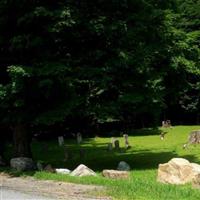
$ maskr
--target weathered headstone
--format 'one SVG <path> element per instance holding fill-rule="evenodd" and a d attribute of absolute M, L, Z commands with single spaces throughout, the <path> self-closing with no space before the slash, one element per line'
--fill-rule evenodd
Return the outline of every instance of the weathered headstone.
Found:
<path fill-rule="evenodd" d="M 108 143 L 107 149 L 108 151 L 112 151 L 113 147 L 112 143 Z"/>
<path fill-rule="evenodd" d="M 58 142 L 59 146 L 63 146 L 64 144 L 64 137 L 63 136 L 59 136 L 58 138 Z"/>
<path fill-rule="evenodd" d="M 82 137 L 81 133 L 78 132 L 77 135 L 77 144 L 83 143 L 82 142 Z"/>
<path fill-rule="evenodd" d="M 69 159 L 69 152 L 67 147 L 65 145 L 64 150 L 64 162 L 68 161 Z"/>
<path fill-rule="evenodd" d="M 85 157 L 85 153 L 84 149 L 81 148 L 79 151 L 80 159 L 84 159 Z"/>
<path fill-rule="evenodd" d="M 189 134 L 188 141 L 186 144 L 184 144 L 183 148 L 187 148 L 190 144 L 200 144 L 200 130 L 196 130 L 194 131 L 193 131 Z"/>
<path fill-rule="evenodd" d="M 171 124 L 171 120 L 165 120 L 167 121 L 162 121 L 162 128 L 172 128 Z"/>
<path fill-rule="evenodd" d="M 120 145 L 119 140 L 115 140 L 114 143 L 115 149 L 118 150 L 120 149 Z"/>
<path fill-rule="evenodd" d="M 125 148 L 129 148 L 128 134 L 123 134 L 123 136 L 125 140 Z"/>
<path fill-rule="evenodd" d="M 113 137 L 111 137 L 111 143 L 114 148 L 115 145 L 115 140 L 117 140 Z"/>

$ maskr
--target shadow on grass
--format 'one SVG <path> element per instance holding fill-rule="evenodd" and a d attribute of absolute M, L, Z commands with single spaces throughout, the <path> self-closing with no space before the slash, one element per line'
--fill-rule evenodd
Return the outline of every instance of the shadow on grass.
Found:
<path fill-rule="evenodd" d="M 95 171 L 101 171 L 104 169 L 116 169 L 119 162 L 121 161 L 125 161 L 130 164 L 131 168 L 139 170 L 152 169 L 157 169 L 159 164 L 168 162 L 171 159 L 180 156 L 175 151 L 171 151 L 162 149 L 161 151 L 157 152 L 151 149 L 146 149 L 136 150 L 133 148 L 128 149 L 122 148 L 118 151 L 117 150 L 107 151 L 107 143 L 93 144 L 90 143 L 90 146 L 80 146 L 76 144 L 72 144 L 68 145 L 68 158 L 65 162 L 65 153 L 64 147 L 59 147 L 56 142 L 54 145 L 49 146 L 47 151 L 42 153 L 40 146 L 34 146 L 33 151 L 33 156 L 34 160 L 41 161 L 44 163 L 49 164 L 56 168 L 67 168 L 72 170 L 76 167 L 81 163 L 86 165 Z M 183 156 L 191 162 L 199 162 L 198 158 L 192 155 L 186 155 L 188 156 Z"/>

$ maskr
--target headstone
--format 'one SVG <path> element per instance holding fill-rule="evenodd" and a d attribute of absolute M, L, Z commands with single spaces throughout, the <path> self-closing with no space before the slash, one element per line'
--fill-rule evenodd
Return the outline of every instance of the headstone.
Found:
<path fill-rule="evenodd" d="M 171 120 L 165 120 L 167 121 L 162 121 L 162 127 L 165 128 L 172 128 L 171 124 Z"/>
<path fill-rule="evenodd" d="M 85 157 L 85 153 L 84 149 L 81 148 L 79 151 L 80 159 L 84 159 Z"/>
<path fill-rule="evenodd" d="M 193 131 L 189 134 L 188 141 L 186 144 L 184 144 L 183 148 L 187 148 L 190 144 L 200 144 L 200 130 L 196 130 L 194 131 Z"/>
<path fill-rule="evenodd" d="M 115 140 L 114 145 L 116 150 L 119 150 L 120 148 L 119 140 Z"/>
<path fill-rule="evenodd" d="M 17 158 L 13 158 L 10 160 L 10 164 L 12 168 L 17 170 L 18 171 L 26 171 L 35 169 L 35 165 L 32 159 L 31 158 L 23 157 L 19 157 Z"/>
<path fill-rule="evenodd" d="M 64 150 L 64 162 L 68 161 L 69 159 L 69 154 L 68 149 L 65 145 Z"/>
<path fill-rule="evenodd" d="M 81 133 L 78 132 L 77 135 L 77 144 L 83 143 L 82 142 L 82 137 Z"/>
<path fill-rule="evenodd" d="M 107 149 L 108 151 L 112 151 L 113 147 L 112 143 L 108 143 Z"/>
<path fill-rule="evenodd" d="M 59 146 L 63 146 L 64 144 L 64 137 L 63 136 L 59 136 L 58 138 L 58 142 Z"/>
<path fill-rule="evenodd" d="M 113 137 L 111 137 L 111 143 L 114 148 L 115 145 L 115 140 L 117 140 Z"/>
<path fill-rule="evenodd" d="M 125 148 L 129 148 L 128 134 L 123 134 L 123 136 L 125 140 Z"/>
<path fill-rule="evenodd" d="M 120 161 L 118 165 L 117 170 L 122 171 L 129 171 L 131 169 L 129 165 L 129 164 L 124 161 Z"/>
<path fill-rule="evenodd" d="M 129 178 L 130 175 L 129 172 L 125 171 L 111 170 L 103 170 L 102 175 L 105 177 L 115 179 L 125 179 Z"/>
<path fill-rule="evenodd" d="M 78 177 L 87 176 L 96 176 L 96 173 L 92 170 L 86 166 L 82 164 L 80 165 L 76 168 L 76 169 L 72 171 L 71 175 L 74 176 L 80 176 Z"/>

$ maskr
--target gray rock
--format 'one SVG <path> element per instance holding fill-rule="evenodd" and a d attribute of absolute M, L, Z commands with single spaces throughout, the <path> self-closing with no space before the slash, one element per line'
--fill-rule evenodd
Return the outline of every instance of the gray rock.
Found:
<path fill-rule="evenodd" d="M 130 169 L 131 169 L 129 164 L 124 161 L 120 161 L 122 162 L 119 162 L 117 169 L 117 170 L 122 171 L 130 171 Z"/>
<path fill-rule="evenodd" d="M 96 173 L 92 170 L 86 166 L 82 164 L 80 165 L 76 168 L 76 169 L 72 171 L 71 175 L 74 176 L 81 176 L 79 177 L 86 176 L 96 176 Z"/>
<path fill-rule="evenodd" d="M 33 170 L 35 169 L 35 165 L 32 159 L 31 158 L 23 157 L 20 157 L 16 158 L 12 158 L 10 161 L 10 166 L 14 169 L 18 170 L 19 171 L 24 171 Z"/>
<path fill-rule="evenodd" d="M 61 174 L 70 174 L 71 172 L 72 171 L 68 169 L 64 169 L 60 168 L 62 169 L 55 169 L 56 173 Z"/>

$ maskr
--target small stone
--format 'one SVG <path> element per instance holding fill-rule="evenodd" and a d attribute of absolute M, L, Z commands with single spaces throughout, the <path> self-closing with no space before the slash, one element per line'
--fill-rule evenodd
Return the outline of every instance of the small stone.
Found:
<path fill-rule="evenodd" d="M 87 176 L 96 176 L 96 173 L 92 170 L 86 166 L 82 164 L 80 165 L 76 168 L 76 169 L 72 171 L 71 175 L 74 176 L 80 176 L 78 177 Z"/>
<path fill-rule="evenodd" d="M 60 168 L 62 169 L 55 169 L 56 173 L 61 174 L 70 174 L 71 172 L 72 171 L 68 169 L 64 169 Z"/>
<path fill-rule="evenodd" d="M 35 165 L 32 159 L 31 158 L 23 157 L 20 157 L 16 158 L 12 158 L 10 161 L 10 165 L 12 168 L 17 170 L 18 171 L 24 171 L 33 170 L 35 169 Z"/>
<path fill-rule="evenodd" d="M 45 171 L 52 173 L 55 173 L 55 169 L 49 164 L 44 168 L 44 172 Z"/>
<path fill-rule="evenodd" d="M 102 173 L 104 177 L 115 179 L 125 179 L 129 178 L 130 175 L 129 172 L 125 171 L 111 170 L 103 170 L 103 172 Z"/>
<path fill-rule="evenodd" d="M 129 164 L 124 161 L 120 161 L 122 162 L 119 162 L 117 169 L 117 170 L 122 171 L 130 171 L 130 169 L 131 169 Z"/>

